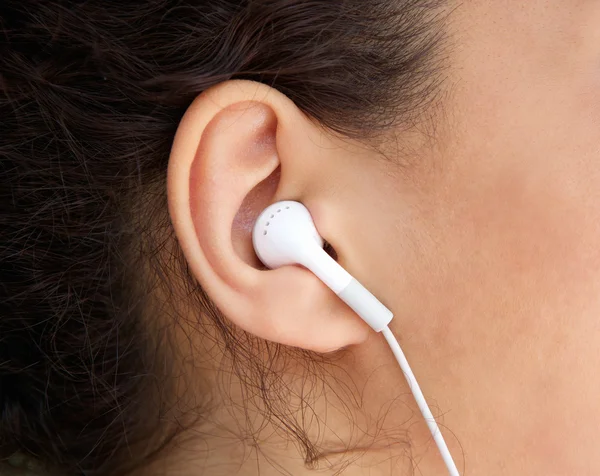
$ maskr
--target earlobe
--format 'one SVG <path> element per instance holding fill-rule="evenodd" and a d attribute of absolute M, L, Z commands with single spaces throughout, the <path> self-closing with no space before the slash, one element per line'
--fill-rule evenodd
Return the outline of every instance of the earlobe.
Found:
<path fill-rule="evenodd" d="M 267 86 L 246 82 L 229 82 L 201 95 L 192 105 L 180 123 L 170 157 L 168 183 L 169 209 L 178 240 L 193 273 L 218 308 L 237 326 L 262 338 L 316 351 L 329 351 L 365 340 L 369 331 L 367 326 L 332 292 L 307 270 L 298 266 L 288 266 L 275 270 L 263 270 L 253 253 L 251 237 L 253 223 L 264 207 L 282 198 L 300 199 L 310 193 L 311 174 L 314 169 L 305 155 L 306 138 L 302 131 L 312 126 L 291 101 Z"/>

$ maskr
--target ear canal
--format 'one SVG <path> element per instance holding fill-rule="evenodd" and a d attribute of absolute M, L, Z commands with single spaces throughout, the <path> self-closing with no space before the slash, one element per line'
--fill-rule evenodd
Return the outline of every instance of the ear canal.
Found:
<path fill-rule="evenodd" d="M 283 201 L 272 204 L 263 211 L 256 221 L 253 232 L 253 244 L 258 257 L 268 268 L 275 269 L 281 266 L 299 264 L 310 270 L 345 302 L 370 326 L 378 333 L 387 326 L 393 317 L 392 312 L 388 309 L 371 293 L 355 279 L 323 249 L 324 242 L 316 229 L 309 211 L 303 204 L 293 201 Z"/>

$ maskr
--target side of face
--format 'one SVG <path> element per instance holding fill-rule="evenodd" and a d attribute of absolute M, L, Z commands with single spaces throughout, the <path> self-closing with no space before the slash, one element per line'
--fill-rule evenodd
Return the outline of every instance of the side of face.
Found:
<path fill-rule="evenodd" d="M 451 50 L 444 105 L 440 112 L 433 141 L 422 141 L 406 166 L 384 162 L 338 165 L 343 183 L 334 190 L 340 206 L 348 209 L 338 228 L 349 230 L 339 247 L 340 259 L 373 286 L 397 314 L 392 328 L 405 339 L 405 351 L 413 357 L 416 374 L 427 371 L 427 387 L 446 414 L 444 423 L 454 431 L 464 447 L 473 474 L 484 474 L 476 469 L 503 467 L 501 461 L 512 460 L 511 474 L 596 474 L 600 469 L 594 446 L 600 437 L 598 399 L 600 380 L 593 377 L 600 364 L 600 186 L 600 5 L 596 2 L 529 2 L 520 6 L 481 1 L 460 5 L 453 14 L 450 29 Z M 371 258 L 362 267 L 355 256 L 363 253 Z"/>
<path fill-rule="evenodd" d="M 253 221 L 267 204 L 283 199 L 300 200 L 310 210 L 320 234 L 335 248 L 339 262 L 396 313 L 392 325 L 428 398 L 443 414 L 442 425 L 454 432 L 473 474 L 600 474 L 600 457 L 595 460 L 600 382 L 593 377 L 600 364 L 600 321 L 600 168 L 600 5 L 587 1 L 546 4 L 538 0 L 517 7 L 482 0 L 456 6 L 448 26 L 447 71 L 440 102 L 413 132 L 400 132 L 378 150 L 340 138 L 319 127 L 279 92 L 248 82 L 228 82 L 198 97 L 180 123 L 169 163 L 169 209 L 176 233 L 192 273 L 221 312 L 240 328 L 263 339 L 322 353 L 350 346 L 358 357 L 351 371 L 369 380 L 376 362 L 389 358 L 389 353 L 358 318 L 312 274 L 297 266 L 264 271 L 253 254 L 250 235 Z M 389 383 L 383 382 L 374 396 L 374 409 L 382 409 L 390 395 Z M 429 433 L 410 434 L 411 441 L 429 441 Z"/>

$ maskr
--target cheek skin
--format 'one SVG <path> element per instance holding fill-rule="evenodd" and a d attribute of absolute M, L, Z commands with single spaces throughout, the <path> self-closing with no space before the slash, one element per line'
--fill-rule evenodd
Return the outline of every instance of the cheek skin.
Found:
<path fill-rule="evenodd" d="M 596 445 L 600 438 L 600 377 L 600 228 L 600 48 L 590 38 L 598 38 L 597 28 L 575 31 L 571 26 L 577 17 L 587 25 L 600 24 L 600 8 L 594 7 L 594 13 L 571 15 L 549 11 L 537 18 L 504 18 L 494 12 L 484 19 L 476 15 L 479 26 L 460 25 L 473 36 L 457 61 L 461 77 L 454 82 L 447 106 L 449 124 L 438 128 L 439 149 L 421 159 L 436 166 L 423 167 L 408 179 L 400 173 L 380 173 L 377 188 L 361 180 L 351 186 L 362 198 L 356 209 L 377 210 L 369 224 L 370 236 L 361 234 L 364 223 L 348 223 L 355 231 L 353 247 L 369 255 L 369 265 L 380 272 L 381 295 L 390 297 L 396 317 L 391 326 L 403 340 L 403 346 L 417 375 L 424 375 L 426 390 L 445 413 L 443 421 L 458 436 L 473 474 L 600 474 Z M 480 2 L 493 10 L 492 3 Z M 544 2 L 534 2 L 538 10 Z"/>
<path fill-rule="evenodd" d="M 444 118 L 436 128 L 436 145 L 419 149 L 417 166 L 401 167 L 344 152 L 332 167 L 331 177 L 322 172 L 323 187 L 334 210 L 317 212 L 340 254 L 340 260 L 396 313 L 392 325 L 426 394 L 443 415 L 442 422 L 458 438 L 471 474 L 584 475 L 600 474 L 600 461 L 596 447 L 600 437 L 600 377 L 600 207 L 600 42 L 600 5 L 596 2 L 578 2 L 590 11 L 562 12 L 573 2 L 551 3 L 536 0 L 518 8 L 484 0 L 468 2 L 468 18 L 457 19 L 452 34 L 461 47 L 453 59 Z M 427 444 L 431 436 L 426 431 L 413 440 Z M 369 373 L 371 356 L 363 360 Z M 344 184 L 333 190 L 327 183 Z"/>
<path fill-rule="evenodd" d="M 600 83 L 590 67 L 585 72 L 582 60 L 576 73 L 563 65 L 540 60 L 553 45 L 541 44 L 518 54 L 503 45 L 507 42 L 482 39 L 478 50 L 470 51 L 451 99 L 452 129 L 441 133 L 440 157 L 427 159 L 443 165 L 420 181 L 422 195 L 412 199 L 413 212 L 398 207 L 396 213 L 406 221 L 399 234 L 398 225 L 380 229 L 382 235 L 398 237 L 396 259 L 402 262 L 402 283 L 395 280 L 389 257 L 380 264 L 390 273 L 388 295 L 394 295 L 398 332 L 411 337 L 404 344 L 417 374 L 420 368 L 429 370 L 427 385 L 441 407 L 451 411 L 443 421 L 458 434 L 474 474 L 493 474 L 485 469 L 504 468 L 505 474 L 600 474 L 600 459 L 594 460 L 597 454 L 600 381 L 596 376 L 600 363 L 600 208 Z M 586 42 L 582 56 L 557 55 L 573 64 L 590 53 Z M 398 186 L 395 201 L 406 204 L 405 188 Z M 495 37 L 492 25 L 482 22 L 489 38 Z M 516 43 L 526 41 L 517 32 L 509 31 Z M 524 67 L 508 67 L 511 61 Z"/>
<path fill-rule="evenodd" d="M 420 323 L 407 331 L 426 346 L 426 357 L 440 363 L 440 386 L 452 388 L 453 428 L 461 428 L 467 436 L 463 442 L 489 440 L 492 431 L 497 452 L 488 453 L 523 459 L 524 466 L 533 459 L 558 463 L 557 458 L 564 454 L 564 474 L 569 474 L 575 453 L 598 439 L 596 424 L 600 416 L 596 397 L 600 392 L 597 378 L 591 378 L 600 364 L 597 350 L 599 343 L 600 284 L 597 221 L 588 219 L 593 210 L 564 191 L 560 177 L 532 183 L 524 169 L 498 170 L 490 179 L 457 180 L 446 188 L 448 192 L 422 226 L 427 228 L 435 246 L 425 246 L 416 257 L 411 277 L 413 301 L 406 308 Z M 464 413 L 457 412 L 456 401 L 465 403 Z M 573 446 L 564 443 L 565 435 L 572 435 Z"/>

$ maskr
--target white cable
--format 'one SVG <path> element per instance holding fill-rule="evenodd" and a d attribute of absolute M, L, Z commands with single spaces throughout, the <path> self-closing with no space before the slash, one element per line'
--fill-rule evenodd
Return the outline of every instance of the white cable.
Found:
<path fill-rule="evenodd" d="M 346 303 L 368 324 L 377 332 L 382 331 L 406 378 L 421 412 L 431 432 L 451 476 L 460 476 L 441 433 L 399 344 L 387 325 L 393 319 L 393 313 L 346 271 L 341 265 L 323 250 L 323 238 L 319 235 L 309 211 L 302 203 L 288 200 L 272 204 L 261 213 L 254 224 L 252 238 L 254 249 L 261 262 L 272 269 L 291 264 L 299 264 L 311 271 Z"/>
<path fill-rule="evenodd" d="M 382 331 L 384 336 L 404 374 L 418 406 L 428 426 L 435 441 L 450 475 L 453 476 L 460 476 L 460 475 L 440 430 L 427 404 L 424 396 L 397 340 L 387 325 Z"/>

